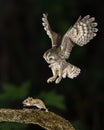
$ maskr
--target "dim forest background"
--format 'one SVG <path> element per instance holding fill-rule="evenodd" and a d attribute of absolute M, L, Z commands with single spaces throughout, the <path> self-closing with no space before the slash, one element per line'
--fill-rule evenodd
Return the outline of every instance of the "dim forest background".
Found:
<path fill-rule="evenodd" d="M 22 102 L 26 97 L 30 96 L 39 98 L 43 100 L 50 111 L 57 113 L 71 122 L 77 130 L 100 130 L 104 129 L 104 65 L 104 29 L 104 5 L 103 0 L 54 0 L 50 1 L 46 0 L 0 0 L 0 108 L 22 108 Z M 41 22 L 42 13 L 47 12 L 49 15 L 49 20 L 52 27 L 55 31 L 63 33 L 72 25 L 73 25 L 79 16 L 84 16 L 88 14 L 95 17 L 98 24 L 99 31 L 97 37 L 94 38 L 90 43 L 83 47 L 74 46 L 69 62 L 81 68 L 81 74 L 77 78 L 72 80 L 67 78 L 61 81 L 61 83 L 57 85 L 55 83 L 47 84 L 46 82 L 47 78 L 51 76 L 51 71 L 42 56 L 45 51 L 51 47 L 50 40 L 43 29 Z M 20 124 L 14 123 L 0 123 L 0 130 L 27 130 L 32 129 L 41 130 L 43 129 L 37 126 Z"/>

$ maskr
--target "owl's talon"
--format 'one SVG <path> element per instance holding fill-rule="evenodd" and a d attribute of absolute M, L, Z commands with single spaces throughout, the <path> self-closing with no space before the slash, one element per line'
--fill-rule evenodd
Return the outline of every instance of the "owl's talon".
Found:
<path fill-rule="evenodd" d="M 47 81 L 47 83 L 53 82 L 56 78 L 57 77 L 50 77 Z"/>
<path fill-rule="evenodd" d="M 57 84 L 61 81 L 62 77 L 60 77 L 56 79 L 55 83 Z"/>

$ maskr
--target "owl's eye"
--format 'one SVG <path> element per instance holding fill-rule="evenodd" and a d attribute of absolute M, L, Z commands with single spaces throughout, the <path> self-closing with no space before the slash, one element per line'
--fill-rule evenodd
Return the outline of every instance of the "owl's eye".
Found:
<path fill-rule="evenodd" d="M 53 55 L 52 57 L 49 57 L 49 61 L 55 60 L 54 59 Z"/>

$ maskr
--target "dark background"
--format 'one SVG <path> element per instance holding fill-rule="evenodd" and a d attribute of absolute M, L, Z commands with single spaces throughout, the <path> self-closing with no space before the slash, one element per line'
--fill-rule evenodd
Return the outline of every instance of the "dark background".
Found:
<path fill-rule="evenodd" d="M 22 108 L 22 102 L 26 97 L 30 96 L 40 98 L 44 101 L 49 110 L 54 112 L 60 115 L 68 120 L 75 126 L 76 130 L 100 130 L 104 129 L 104 65 L 104 26 L 104 5 L 103 0 L 54 0 L 50 1 L 46 0 L 0 0 L 0 108 Z M 99 31 L 97 36 L 88 44 L 83 47 L 74 46 L 69 62 L 81 68 L 81 74 L 77 78 L 72 80 L 67 78 L 61 81 L 61 83 L 57 85 L 53 83 L 47 85 L 46 81 L 51 75 L 51 71 L 42 56 L 45 51 L 51 47 L 51 42 L 43 29 L 41 20 L 43 12 L 47 12 L 49 15 L 49 20 L 52 27 L 56 32 L 64 33 L 71 25 L 73 25 L 79 16 L 84 16 L 88 14 L 95 17 L 98 24 Z M 41 130 L 41 128 L 37 126 L 12 123 L 0 123 L 0 130 L 27 130 L 32 129 Z"/>

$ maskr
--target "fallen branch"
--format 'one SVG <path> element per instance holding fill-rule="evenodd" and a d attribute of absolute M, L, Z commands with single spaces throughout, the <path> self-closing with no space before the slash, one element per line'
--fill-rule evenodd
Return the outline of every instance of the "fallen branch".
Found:
<path fill-rule="evenodd" d="M 36 124 L 46 129 L 47 130 L 75 130 L 71 124 L 70 122 L 59 116 L 51 112 L 48 112 L 37 109 L 31 109 L 25 108 L 23 109 L 0 109 L 0 122 L 13 122 L 22 123 L 29 124 L 33 124 L 37 125 Z"/>

